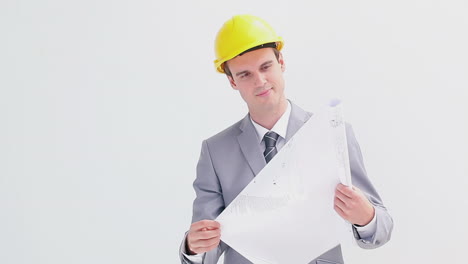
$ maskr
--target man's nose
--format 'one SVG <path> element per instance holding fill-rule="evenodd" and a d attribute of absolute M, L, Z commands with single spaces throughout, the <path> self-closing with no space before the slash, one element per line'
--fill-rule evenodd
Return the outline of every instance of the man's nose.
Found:
<path fill-rule="evenodd" d="M 255 86 L 263 86 L 266 82 L 266 78 L 264 74 L 260 72 L 256 72 L 254 77 L 255 77 L 254 81 Z"/>

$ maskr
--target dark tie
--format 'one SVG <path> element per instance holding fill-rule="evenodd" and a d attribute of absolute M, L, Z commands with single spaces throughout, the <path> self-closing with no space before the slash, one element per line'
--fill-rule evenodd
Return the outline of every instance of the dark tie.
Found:
<path fill-rule="evenodd" d="M 263 153 L 267 164 L 277 153 L 276 145 L 279 135 L 272 131 L 270 131 L 265 134 L 263 139 L 266 147 L 264 153 Z"/>

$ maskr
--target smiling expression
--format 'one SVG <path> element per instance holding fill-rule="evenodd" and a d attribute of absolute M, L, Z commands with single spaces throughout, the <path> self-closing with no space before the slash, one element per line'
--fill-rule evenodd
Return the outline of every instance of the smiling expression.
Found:
<path fill-rule="evenodd" d="M 248 106 L 250 112 L 264 112 L 278 109 L 285 102 L 283 73 L 285 69 L 285 64 L 281 52 L 277 60 L 272 48 L 264 48 L 245 53 L 232 59 L 227 62 L 232 76 L 227 76 L 233 89 L 238 90 L 241 96 Z"/>

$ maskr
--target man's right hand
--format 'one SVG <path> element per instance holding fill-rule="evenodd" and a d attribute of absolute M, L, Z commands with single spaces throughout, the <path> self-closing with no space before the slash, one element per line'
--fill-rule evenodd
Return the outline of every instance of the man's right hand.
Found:
<path fill-rule="evenodd" d="M 201 220 L 192 224 L 188 233 L 187 238 L 187 253 L 191 254 L 191 255 L 203 253 L 211 250 L 219 245 L 220 241 L 221 233 L 220 226 L 219 222 L 211 220 Z"/>

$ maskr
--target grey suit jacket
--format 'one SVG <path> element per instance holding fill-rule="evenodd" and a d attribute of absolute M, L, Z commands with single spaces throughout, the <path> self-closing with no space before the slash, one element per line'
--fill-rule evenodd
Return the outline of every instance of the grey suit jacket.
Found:
<path fill-rule="evenodd" d="M 192 222 L 208 219 L 212 220 L 216 218 L 250 182 L 262 169 L 266 164 L 260 147 L 258 143 L 256 131 L 248 115 L 230 127 L 208 139 L 203 142 L 200 158 L 197 167 L 197 176 L 193 184 L 196 194 L 196 198 L 193 204 L 193 215 Z M 368 178 L 364 166 L 360 149 L 350 125 L 347 124 L 346 128 L 353 185 L 361 189 L 367 196 L 376 209 L 376 219 L 377 229 L 373 236 L 366 238 L 361 238 L 355 229 L 354 232 L 355 239 L 360 247 L 368 249 L 380 246 L 387 242 L 390 238 L 393 225 L 393 221 L 383 204 L 378 194 Z M 222 241 L 218 247 L 206 253 L 203 260 L 205 264 L 217 263 L 220 255 L 224 252 L 224 263 L 233 264 L 252 263 Z M 312 115 L 306 112 L 291 102 L 291 113 L 287 130 L 286 142 L 292 137 Z M 339 245 L 309 263 L 314 263 L 343 263 L 343 259 L 340 246 Z M 181 252 L 180 252 L 181 263 L 191 263 Z M 185 238 L 180 249 L 185 247 Z"/>

